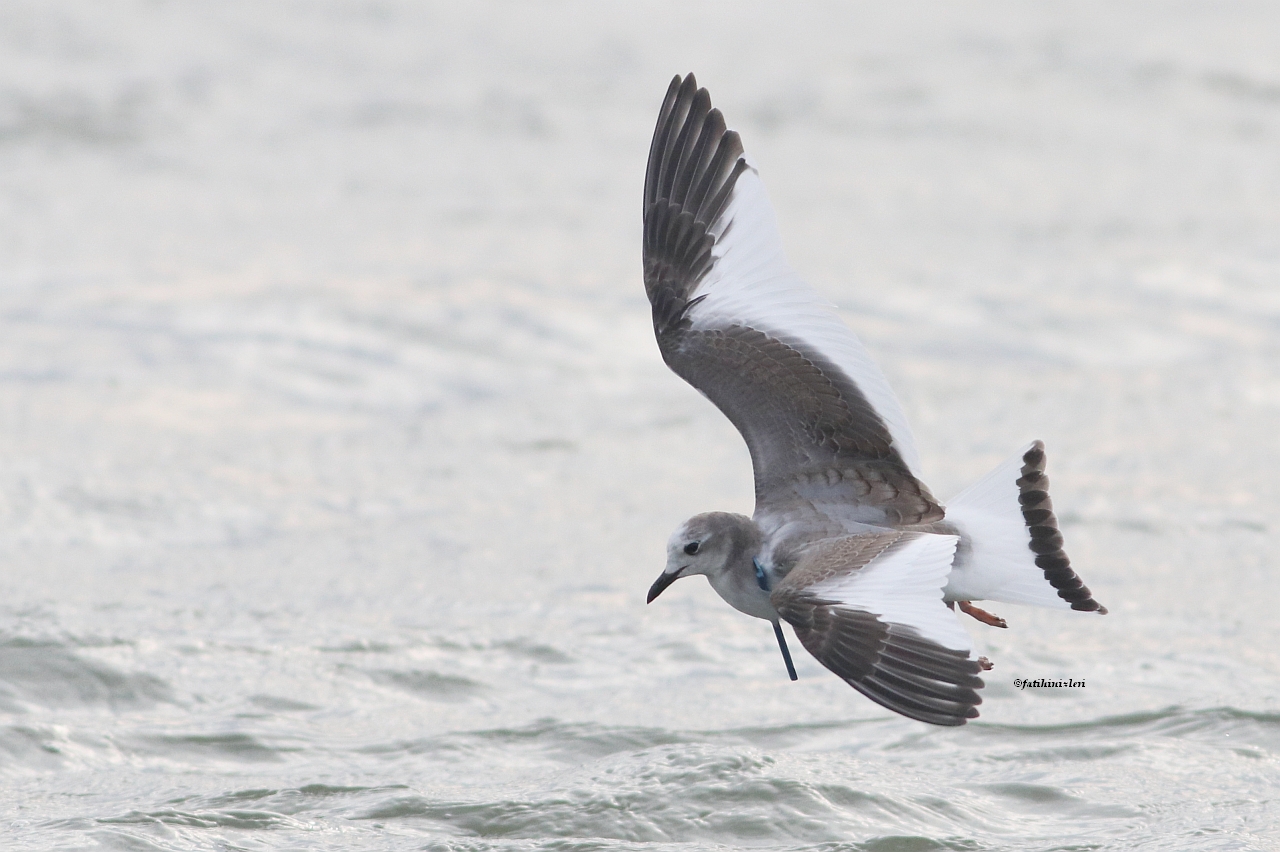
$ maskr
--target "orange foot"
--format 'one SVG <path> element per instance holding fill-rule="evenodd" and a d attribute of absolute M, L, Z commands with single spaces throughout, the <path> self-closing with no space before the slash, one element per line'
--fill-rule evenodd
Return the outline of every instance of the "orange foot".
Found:
<path fill-rule="evenodd" d="M 960 610 L 987 625 L 1002 628 L 1007 628 L 1007 623 L 1004 619 L 975 606 L 967 601 L 957 601 Z"/>

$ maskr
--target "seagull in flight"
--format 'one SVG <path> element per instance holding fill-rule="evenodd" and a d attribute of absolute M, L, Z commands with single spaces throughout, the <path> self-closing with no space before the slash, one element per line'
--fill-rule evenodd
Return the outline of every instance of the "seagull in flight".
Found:
<path fill-rule="evenodd" d="M 869 699 L 910 719 L 954 727 L 976 717 L 987 659 L 973 656 L 971 638 L 958 622 L 956 608 L 991 626 L 1006 627 L 1004 620 L 974 605 L 974 601 L 1007 602 L 1106 614 L 1070 565 L 1048 493 L 1044 445 L 1036 440 L 943 507 L 920 478 L 917 454 L 905 416 L 884 376 L 854 334 L 786 262 L 773 212 L 757 170 L 707 93 L 691 75 L 673 78 L 658 116 L 644 186 L 643 267 L 657 343 L 666 364 L 718 407 L 744 437 L 752 459 L 756 503 L 753 517 L 723 512 L 701 513 L 682 524 L 669 539 L 666 567 L 647 593 L 650 603 L 679 578 L 702 574 L 725 601 L 742 613 L 771 622 L 791 678 L 796 677 L 780 622 L 789 622 L 800 642 L 819 662 Z"/>

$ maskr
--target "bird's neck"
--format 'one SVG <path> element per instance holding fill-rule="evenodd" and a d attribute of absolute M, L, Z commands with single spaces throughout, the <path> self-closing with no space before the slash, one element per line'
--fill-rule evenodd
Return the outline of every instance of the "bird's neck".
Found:
<path fill-rule="evenodd" d="M 763 539 L 762 532 L 752 519 L 742 516 L 737 516 L 740 520 L 733 531 L 733 545 L 723 570 L 709 574 L 708 578 L 715 591 L 728 603 L 736 609 L 748 615 L 776 622 L 779 617 L 770 600 L 770 592 L 758 581 L 756 565 Z"/>

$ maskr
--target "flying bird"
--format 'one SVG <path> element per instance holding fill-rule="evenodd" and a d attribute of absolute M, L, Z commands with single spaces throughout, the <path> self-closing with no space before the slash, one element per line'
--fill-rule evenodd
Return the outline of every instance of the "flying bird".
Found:
<path fill-rule="evenodd" d="M 790 676 L 796 677 L 780 622 L 789 622 L 800 642 L 819 662 L 871 700 L 912 719 L 953 727 L 976 717 L 987 659 L 973 656 L 970 637 L 957 621 L 956 608 L 991 626 L 1005 627 L 1004 620 L 974 605 L 974 601 L 1007 602 L 1106 614 L 1070 565 L 1048 492 L 1043 443 L 1035 441 L 943 507 L 923 482 L 908 422 L 887 381 L 855 335 L 793 270 L 785 259 L 775 217 L 759 176 L 740 141 L 692 75 L 671 80 L 652 139 L 644 187 L 643 236 L 644 280 L 658 346 L 666 365 L 714 403 L 742 434 L 751 454 L 756 502 L 753 517 L 716 511 L 683 522 L 668 541 L 666 567 L 647 594 L 649 603 L 681 577 L 701 574 L 734 609 L 772 623 Z"/>

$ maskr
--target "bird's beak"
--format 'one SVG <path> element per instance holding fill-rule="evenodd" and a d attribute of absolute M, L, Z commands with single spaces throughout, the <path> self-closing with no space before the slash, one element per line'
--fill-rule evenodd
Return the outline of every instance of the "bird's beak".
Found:
<path fill-rule="evenodd" d="M 655 599 L 669 586 L 682 576 L 686 566 L 674 572 L 663 572 L 652 585 L 648 593 L 647 599 L 647 603 L 651 603 Z"/>

